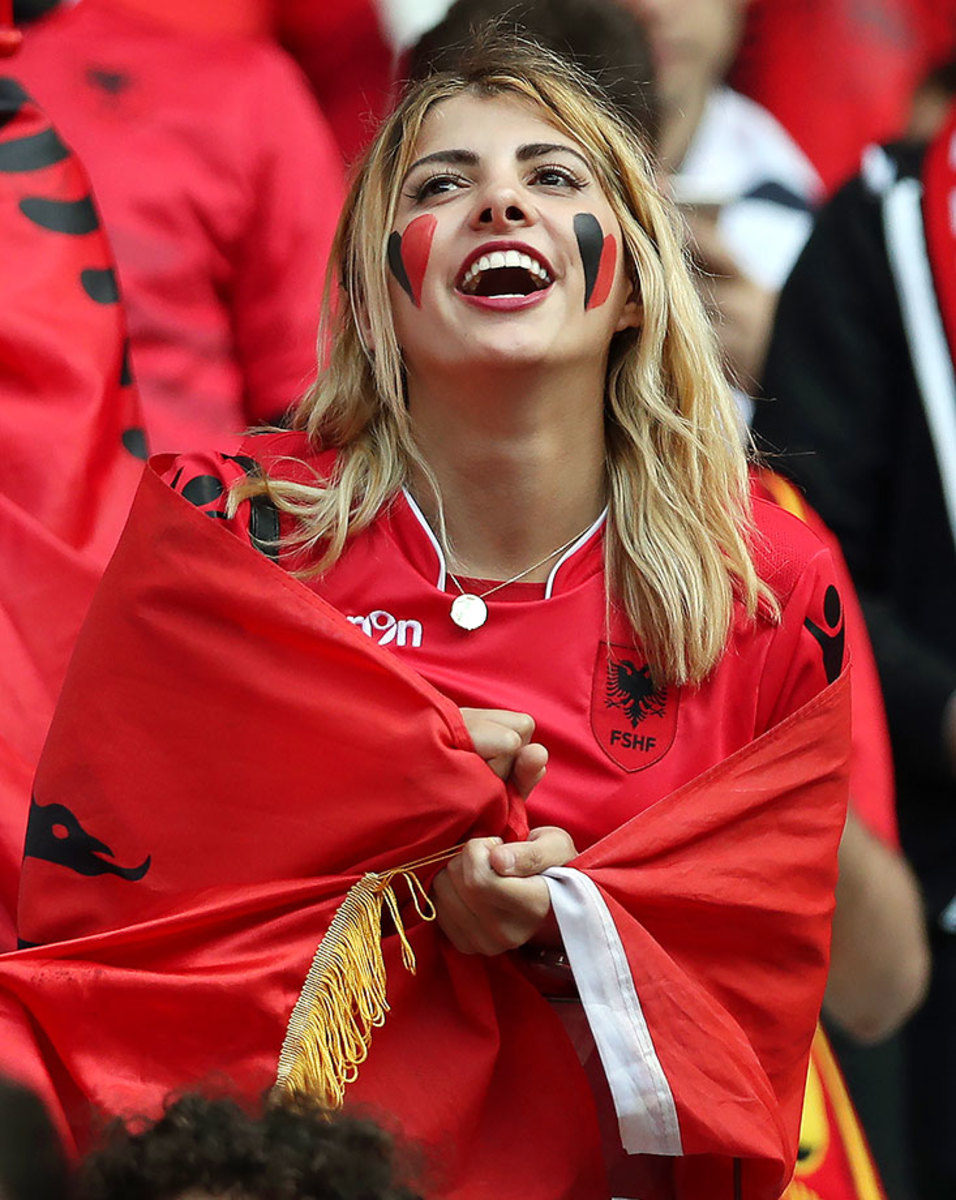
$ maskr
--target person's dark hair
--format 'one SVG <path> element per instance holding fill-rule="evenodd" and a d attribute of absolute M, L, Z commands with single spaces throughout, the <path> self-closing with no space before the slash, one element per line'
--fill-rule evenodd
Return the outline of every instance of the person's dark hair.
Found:
<path fill-rule="evenodd" d="M 657 146 L 659 119 L 651 48 L 644 27 L 636 17 L 613 0 L 456 0 L 442 21 L 425 33 L 409 52 L 403 70 L 409 80 L 420 79 L 435 71 L 456 71 L 462 54 L 473 45 L 476 37 L 491 22 L 505 35 L 521 34 L 566 57 L 596 80 L 648 148 Z"/>
<path fill-rule="evenodd" d="M 18 25 L 30 23 L 41 18 L 58 5 L 61 0 L 14 0 L 13 7 L 13 13 L 14 23 Z"/>
<path fill-rule="evenodd" d="M 372 1121 L 329 1112 L 300 1100 L 293 1105 L 269 1105 L 253 1115 L 232 1099 L 189 1094 L 170 1102 L 159 1120 L 132 1127 L 117 1121 L 106 1130 L 105 1143 L 78 1166 L 75 1200 L 174 1200 L 192 1190 L 235 1200 L 422 1200 L 409 1184 L 409 1167 L 403 1163 L 391 1137 Z"/>
<path fill-rule="evenodd" d="M 67 1200 L 69 1176 L 66 1157 L 44 1106 L 35 1094 L 27 1088 L 11 1081 L 0 1079 L 0 1195 L 5 1200 Z"/>

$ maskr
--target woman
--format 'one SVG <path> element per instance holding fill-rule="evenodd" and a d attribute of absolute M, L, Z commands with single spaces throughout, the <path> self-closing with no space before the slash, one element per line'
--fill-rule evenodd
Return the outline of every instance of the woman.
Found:
<path fill-rule="evenodd" d="M 335 865 L 340 837 L 359 839 L 337 870 L 394 868 L 465 843 L 430 885 L 444 939 L 405 916 L 420 966 L 417 982 L 389 970 L 390 1014 L 348 1096 L 394 1108 L 415 1137 L 455 1139 L 440 1195 L 777 1197 L 792 1166 L 806 1059 L 823 985 L 847 731 L 841 715 L 842 619 L 827 552 L 801 525 L 767 504 L 751 513 L 733 406 L 667 210 L 637 144 L 594 89 L 561 61 L 519 42 L 483 45 L 459 76 L 438 76 L 412 89 L 383 127 L 354 183 L 337 238 L 338 289 L 329 302 L 330 366 L 296 413 L 297 432 L 246 438 L 236 454 L 186 457 L 166 466 L 167 482 L 240 540 L 179 512 L 159 528 L 168 503 L 147 478 L 148 538 L 135 515 L 111 581 L 135 581 L 116 603 L 106 588 L 95 620 L 121 644 L 124 666 L 90 687 L 107 651 L 88 629 L 37 786 L 20 933 L 35 942 L 106 930 L 93 955 L 102 963 L 116 922 L 176 920 L 188 890 L 151 842 L 131 840 L 101 796 L 109 769 L 85 766 L 96 779 L 79 815 L 152 889 L 100 901 L 51 899 L 52 813 L 104 688 L 122 717 L 144 703 L 126 687 L 127 670 L 153 696 L 149 731 L 127 719 L 119 794 L 136 793 L 142 822 L 170 791 L 169 626 L 194 609 L 205 639 L 218 639 L 225 611 L 209 597 L 229 589 L 250 654 L 269 641 L 269 656 L 221 682 L 222 659 L 191 632 L 174 643 L 190 696 L 209 693 L 243 760 L 217 833 L 240 837 L 201 866 L 206 887 L 245 886 L 243 914 L 268 881 L 320 870 L 285 861 L 261 878 L 248 863 L 250 838 L 265 857 L 266 813 L 284 820 L 283 855 L 306 843 Z M 400 677 L 404 698 L 386 706 L 399 722 L 385 800 L 378 804 L 360 752 L 341 801 L 310 809 L 315 826 L 290 820 L 293 785 L 278 785 L 298 717 L 283 688 L 268 685 L 269 703 L 286 714 L 255 747 L 245 692 L 293 646 L 302 672 L 296 705 L 326 687 L 336 733 L 301 724 L 302 737 L 378 738 L 378 697 Z M 449 776 L 405 713 L 413 686 L 453 725 L 458 704 L 470 735 L 447 749 L 468 751 Z M 308 602 L 335 644 L 319 674 L 278 610 Z M 375 679 L 357 706 L 341 656 L 360 642 Z M 407 781 L 440 794 L 427 818 L 404 810 L 395 797 Z M 207 739 L 186 752 L 176 786 L 206 769 Z M 306 1055 L 298 1012 L 315 1006 L 311 975 L 285 1044 Z M 528 981 L 559 997 L 568 1037 Z M 228 785 L 219 778 L 198 795 L 207 817 Z M 272 774 L 260 777 L 283 801 L 269 806 L 253 779 L 266 757 Z M 600 1162 L 597 1115 L 618 1121 Z M 487 791 L 496 781 L 474 752 L 510 785 L 504 806 Z M 250 540 L 290 574 L 247 552 Z M 397 938 L 383 939 L 391 969 Z M 153 606 L 149 641 L 138 632 Z"/>

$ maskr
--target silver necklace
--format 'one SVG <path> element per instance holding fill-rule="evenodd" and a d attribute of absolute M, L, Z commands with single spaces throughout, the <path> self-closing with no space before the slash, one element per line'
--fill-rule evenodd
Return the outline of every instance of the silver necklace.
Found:
<path fill-rule="evenodd" d="M 590 523 L 586 528 L 538 561 L 510 578 L 495 585 L 480 594 L 471 593 L 466 591 L 458 578 L 448 568 L 447 573 L 458 589 L 460 594 L 454 600 L 450 609 L 450 615 L 454 624 L 465 631 L 472 631 L 484 625 L 488 616 L 488 610 L 485 599 L 489 596 L 518 581 L 570 548 L 576 542 L 591 528 Z"/>

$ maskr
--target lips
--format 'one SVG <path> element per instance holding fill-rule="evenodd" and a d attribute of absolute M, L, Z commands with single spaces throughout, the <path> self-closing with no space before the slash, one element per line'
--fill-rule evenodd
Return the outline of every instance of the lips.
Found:
<path fill-rule="evenodd" d="M 456 286 L 457 290 L 467 297 L 492 300 L 525 300 L 549 289 L 554 279 L 553 267 L 540 252 L 525 244 L 513 242 L 494 242 L 483 245 L 469 255 L 460 269 Z"/>

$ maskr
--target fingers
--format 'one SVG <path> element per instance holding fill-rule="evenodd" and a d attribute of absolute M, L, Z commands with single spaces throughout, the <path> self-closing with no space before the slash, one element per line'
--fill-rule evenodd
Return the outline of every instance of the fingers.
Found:
<path fill-rule="evenodd" d="M 461 708 L 462 715 L 476 751 L 502 780 L 512 780 L 524 799 L 543 776 L 547 761 L 547 752 L 543 746 L 531 742 L 535 727 L 534 719 L 528 714 L 507 710 L 468 708 Z"/>
<path fill-rule="evenodd" d="M 535 786 L 545 777 L 549 755 L 547 749 L 539 743 L 530 743 L 522 748 L 514 759 L 511 774 L 512 781 L 520 796 L 526 800 Z"/>
<path fill-rule="evenodd" d="M 460 710 L 477 752 L 485 759 L 502 754 L 514 754 L 530 742 L 535 726 L 533 718 L 528 714 L 505 710 L 472 708 L 464 707 Z"/>
<path fill-rule="evenodd" d="M 525 878 L 537 875 L 554 866 L 562 866 L 578 855 L 573 841 L 566 831 L 557 827 L 541 827 L 530 831 L 528 841 L 503 844 L 488 849 L 488 864 L 500 877 Z"/>
<path fill-rule="evenodd" d="M 550 908 L 550 898 L 545 881 L 536 879 L 504 879 L 490 868 L 489 855 L 502 845 L 500 838 L 477 838 L 467 843 L 460 854 L 435 878 L 432 890 L 439 925 L 456 949 L 466 954 L 495 955 L 524 944 L 540 926 Z"/>

